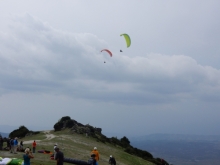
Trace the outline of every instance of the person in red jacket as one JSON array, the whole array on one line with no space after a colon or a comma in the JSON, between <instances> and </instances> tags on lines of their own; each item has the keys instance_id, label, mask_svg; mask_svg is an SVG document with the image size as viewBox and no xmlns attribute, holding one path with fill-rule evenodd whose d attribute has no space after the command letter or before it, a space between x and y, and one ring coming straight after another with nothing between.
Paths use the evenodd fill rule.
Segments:
<instances>
[{"instance_id":1,"label":"person in red jacket","mask_svg":"<svg viewBox=\"0 0 220 165\"><path fill-rule=\"evenodd\" d=\"M99 153L96 146L95 148L94 146L94 148L91 153L92 154L90 155L95 154L96 165L98 165L98 163L100 156L99 158Z\"/></svg>"},{"instance_id":2,"label":"person in red jacket","mask_svg":"<svg viewBox=\"0 0 220 165\"><path fill-rule=\"evenodd\" d=\"M32 144L33 149L33 153L35 153L36 145L37 145L34 139L34 142Z\"/></svg>"}]
</instances>

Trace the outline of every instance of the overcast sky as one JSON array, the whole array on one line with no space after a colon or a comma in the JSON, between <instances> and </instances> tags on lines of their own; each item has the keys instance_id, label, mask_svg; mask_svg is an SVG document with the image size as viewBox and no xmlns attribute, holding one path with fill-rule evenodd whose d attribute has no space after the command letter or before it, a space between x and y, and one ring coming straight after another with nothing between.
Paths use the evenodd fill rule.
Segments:
<instances>
[{"instance_id":1,"label":"overcast sky","mask_svg":"<svg viewBox=\"0 0 220 165\"><path fill-rule=\"evenodd\" d=\"M103 133L109 136L136 136L157 133L200 134L219 134L220 120L220 20L220 0L187 0L183 1L169 0L104 0L65 0L59 1L49 0L42 2L38 0L8 0L0 2L0 125L20 126L24 125L30 129L53 129L53 125L63 116L69 116L81 123L101 127ZM126 32L131 37L131 46L127 49L124 38L119 35ZM103 49L108 49L113 53L111 58L107 52L99 52Z\"/></svg>"}]
</instances>

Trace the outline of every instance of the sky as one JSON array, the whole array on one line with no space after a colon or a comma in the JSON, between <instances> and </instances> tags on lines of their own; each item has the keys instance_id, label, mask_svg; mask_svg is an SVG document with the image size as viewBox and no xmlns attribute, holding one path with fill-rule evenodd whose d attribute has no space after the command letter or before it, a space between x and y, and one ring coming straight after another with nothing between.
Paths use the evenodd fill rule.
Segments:
<instances>
[{"instance_id":1,"label":"sky","mask_svg":"<svg viewBox=\"0 0 220 165\"><path fill-rule=\"evenodd\" d=\"M220 0L187 0L183 1L167 0L140 0L136 1L120 0L95 0L91 1L83 0L42 1L34 0L8 0L0 2L0 125L16 127L23 125L32 130L42 130L53 129L54 124L63 116L69 116L80 123L102 128L102 133L110 137L115 136L139 136L158 133L215 135L219 134L220 118L220 22ZM127 33L131 39L131 46L127 48L124 37L119 35ZM112 51L112 57L106 52L101 52L102 48Z\"/></svg>"}]
</instances>

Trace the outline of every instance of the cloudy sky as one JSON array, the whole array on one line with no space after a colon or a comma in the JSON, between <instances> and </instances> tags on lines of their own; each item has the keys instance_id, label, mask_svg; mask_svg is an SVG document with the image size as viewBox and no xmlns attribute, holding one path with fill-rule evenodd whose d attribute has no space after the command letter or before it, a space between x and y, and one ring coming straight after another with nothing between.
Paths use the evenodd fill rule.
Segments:
<instances>
[{"instance_id":1,"label":"cloudy sky","mask_svg":"<svg viewBox=\"0 0 220 165\"><path fill-rule=\"evenodd\" d=\"M6 125L18 127L24 125L30 129L52 129L54 124L63 116L69 116L79 122L102 128L104 134L111 136L132 136L156 133L201 134L219 134L220 118L220 20L220 0L187 0L183 1L169 0L140 0L136 1L120 0L95 0L91 1L85 0L64 0L60 1L48 0L43 2L36 0L8 0L0 2L0 125ZM126 32L131 38L131 46L127 49L124 38L119 35ZM103 49L108 49L114 54L111 58L107 52L99 52Z\"/></svg>"}]
</instances>

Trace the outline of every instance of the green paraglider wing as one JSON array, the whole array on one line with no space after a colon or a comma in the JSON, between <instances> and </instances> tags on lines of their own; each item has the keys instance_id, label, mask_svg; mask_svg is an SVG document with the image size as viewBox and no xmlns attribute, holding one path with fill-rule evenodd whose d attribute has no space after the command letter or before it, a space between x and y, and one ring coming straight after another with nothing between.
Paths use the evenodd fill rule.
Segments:
<instances>
[{"instance_id":1,"label":"green paraglider wing","mask_svg":"<svg viewBox=\"0 0 220 165\"><path fill-rule=\"evenodd\" d=\"M128 34L122 34L119 36L124 36L127 46L128 48L131 44L131 40Z\"/></svg>"}]
</instances>

